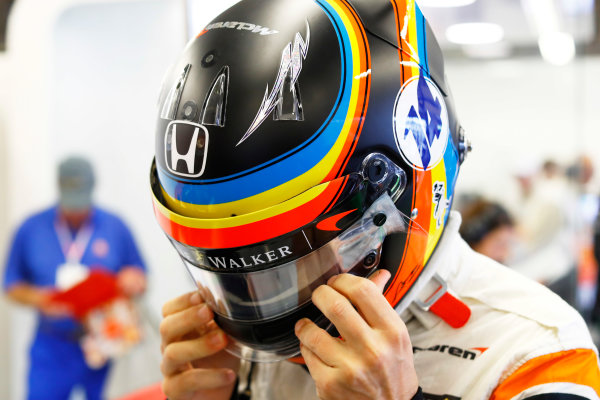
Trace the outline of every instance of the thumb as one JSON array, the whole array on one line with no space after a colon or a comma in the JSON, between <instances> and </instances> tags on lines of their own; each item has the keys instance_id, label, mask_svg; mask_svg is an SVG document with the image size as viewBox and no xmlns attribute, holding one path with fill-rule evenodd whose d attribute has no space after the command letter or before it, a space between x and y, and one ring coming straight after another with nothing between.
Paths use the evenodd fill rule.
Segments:
<instances>
[{"instance_id":1,"label":"thumb","mask_svg":"<svg viewBox=\"0 0 600 400\"><path fill-rule=\"evenodd\" d=\"M370 280L375 283L378 288L379 288L382 293L383 291L385 286L391 276L391 274L388 270L384 269L379 269L368 278Z\"/></svg>"}]
</instances>

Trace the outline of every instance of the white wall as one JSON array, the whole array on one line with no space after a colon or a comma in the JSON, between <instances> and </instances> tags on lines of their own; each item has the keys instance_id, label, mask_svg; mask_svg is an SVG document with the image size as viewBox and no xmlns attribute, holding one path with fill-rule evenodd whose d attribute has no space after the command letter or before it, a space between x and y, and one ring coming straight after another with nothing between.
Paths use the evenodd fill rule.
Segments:
<instances>
[{"instance_id":1,"label":"white wall","mask_svg":"<svg viewBox=\"0 0 600 400\"><path fill-rule=\"evenodd\" d=\"M571 163L578 154L586 153L594 159L597 169L600 158L600 78L600 57L580 59L570 65L563 67L552 66L537 58L503 61L475 62L448 62L447 73L457 106L458 115L473 145L473 150L462 167L458 187L459 192L479 192L496 199L503 200L511 196L514 185L512 175L519 167L552 158L561 163Z\"/></svg>"}]
</instances>

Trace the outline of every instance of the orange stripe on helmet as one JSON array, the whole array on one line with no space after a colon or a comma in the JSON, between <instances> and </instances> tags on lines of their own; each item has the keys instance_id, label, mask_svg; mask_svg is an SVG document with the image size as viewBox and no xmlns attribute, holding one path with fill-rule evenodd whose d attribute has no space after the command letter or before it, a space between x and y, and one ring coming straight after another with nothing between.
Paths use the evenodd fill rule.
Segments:
<instances>
[{"instance_id":1,"label":"orange stripe on helmet","mask_svg":"<svg viewBox=\"0 0 600 400\"><path fill-rule=\"evenodd\" d=\"M415 7L417 7L414 0L389 0L392 6L396 17L396 26L398 50L400 63L400 78L401 82L407 82L413 76L415 76L420 68L416 64L417 60L412 58L411 54L416 54L418 47L418 34L410 29L413 25L409 22L415 19Z\"/></svg>"},{"instance_id":2,"label":"orange stripe on helmet","mask_svg":"<svg viewBox=\"0 0 600 400\"><path fill-rule=\"evenodd\" d=\"M367 111L370 92L370 87L371 79L370 74L366 74L364 78L358 78L359 82L358 89L358 97L357 102L354 108L354 114L349 132L354 132L354 135L348 134L340 155L340 156L327 175L322 181L325 182L332 180L339 176L345 168L356 146L361 133ZM359 17L354 10L344 1L329 1L344 9L347 19L351 24L351 29L348 30L355 34L354 40L357 44L359 48L359 54L352 55L359 60L359 69L363 74L371 69L370 49L365 30ZM352 78L357 79L357 77Z\"/></svg>"},{"instance_id":3,"label":"orange stripe on helmet","mask_svg":"<svg viewBox=\"0 0 600 400\"><path fill-rule=\"evenodd\" d=\"M398 53L399 58L402 63L404 57L401 49L401 32L400 34L401 26L401 22L402 20L400 16L399 7L406 11L406 6L404 1L400 0L390 0L396 16L396 29L397 33ZM403 63L400 67L401 74L400 79L402 83L405 74L404 67Z\"/></svg>"},{"instance_id":4,"label":"orange stripe on helmet","mask_svg":"<svg viewBox=\"0 0 600 400\"><path fill-rule=\"evenodd\" d=\"M429 220L431 204L427 205L420 197L423 193L419 192L419 188L428 177L431 182L430 172L413 170L413 190L412 197L413 201L411 210L418 208L418 217L410 222L409 228L401 264L398 268L395 275L391 278L390 284L385 293L387 300L392 304L397 304L419 276L425 264L424 255L426 251L428 239L427 235L423 233L421 227L429 227ZM396 27L398 46L398 53L400 64L400 77L402 82L406 82L415 74L413 69L402 61L410 61L410 56L403 51L404 41L410 41L409 30L403 31L406 13L410 11L406 0L390 0L396 17ZM419 204L414 203L419 199Z\"/></svg>"},{"instance_id":5,"label":"orange stripe on helmet","mask_svg":"<svg viewBox=\"0 0 600 400\"><path fill-rule=\"evenodd\" d=\"M187 245L207 249L218 249L240 247L275 238L300 228L312 222L328 208L334 200L338 198L339 194L347 182L347 178L332 181L323 192L312 200L296 208L275 216L244 225L221 228L204 229L181 225L164 215L155 204L154 211L159 224L166 234L178 241Z\"/></svg>"},{"instance_id":6,"label":"orange stripe on helmet","mask_svg":"<svg viewBox=\"0 0 600 400\"><path fill-rule=\"evenodd\" d=\"M424 258L428 241L428 236L422 227L429 227L431 215L431 195L428 196L426 192L422 187L431 187L431 175L430 171L421 171L413 169L413 178L412 209L418 209L417 218L411 219L401 264L397 270L396 274L392 277L391 282L385 293L386 297L391 304L397 304L419 276L425 264Z\"/></svg>"},{"instance_id":7,"label":"orange stripe on helmet","mask_svg":"<svg viewBox=\"0 0 600 400\"><path fill-rule=\"evenodd\" d=\"M527 389L537 385L564 382L587 386L593 388L600 397L600 373L597 356L593 350L587 349L576 349L574 350L564 351L541 356L528 361L495 388L489 400L508 400Z\"/></svg>"}]
</instances>

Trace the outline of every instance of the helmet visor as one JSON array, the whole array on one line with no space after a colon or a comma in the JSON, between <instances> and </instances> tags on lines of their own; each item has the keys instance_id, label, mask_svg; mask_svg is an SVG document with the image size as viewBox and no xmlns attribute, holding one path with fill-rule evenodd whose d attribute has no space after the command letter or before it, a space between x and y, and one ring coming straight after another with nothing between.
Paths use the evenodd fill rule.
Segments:
<instances>
[{"instance_id":1,"label":"helmet visor","mask_svg":"<svg viewBox=\"0 0 600 400\"><path fill-rule=\"evenodd\" d=\"M215 319L221 328L233 339L227 350L238 357L253 361L270 362L293 357L299 353L299 343L294 333L294 325L300 318L307 317L324 329L329 329L333 326L311 302L312 292L319 286L325 284L330 277L342 273L351 273L358 276L367 277L379 264L385 238L394 235L393 245L403 246L398 241L405 242L410 225L412 235L426 233L405 215L398 211L389 195L384 193L349 227L328 243L300 258L270 268L247 272L229 273L201 268L184 259L186 267L206 301L215 313ZM275 251L271 250L271 258L276 256Z\"/></svg>"},{"instance_id":2,"label":"helmet visor","mask_svg":"<svg viewBox=\"0 0 600 400\"><path fill-rule=\"evenodd\" d=\"M341 273L351 272L364 277L378 264L383 242L387 234L407 232L407 219L397 210L389 196L384 194L372 204L356 222L338 236L323 246L298 259L271 268L250 272L229 273L210 270L199 267L184 259L185 265L210 306L218 314L230 319L246 321L260 321L279 317L305 304L310 300L312 291L318 286L326 283L331 276ZM285 252L287 248L279 248L262 255L265 259L269 257L274 258ZM248 262L239 258L238 263Z\"/></svg>"}]
</instances>

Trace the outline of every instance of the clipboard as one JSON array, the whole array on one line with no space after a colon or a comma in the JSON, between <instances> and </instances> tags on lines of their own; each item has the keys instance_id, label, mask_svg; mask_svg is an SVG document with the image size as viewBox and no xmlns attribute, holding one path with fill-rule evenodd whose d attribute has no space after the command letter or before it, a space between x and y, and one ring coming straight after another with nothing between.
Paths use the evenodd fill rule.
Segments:
<instances>
[{"instance_id":1,"label":"clipboard","mask_svg":"<svg viewBox=\"0 0 600 400\"><path fill-rule=\"evenodd\" d=\"M68 307L72 311L75 318L82 321L89 312L102 306L116 299L121 296L116 277L112 274L102 269L97 268L91 270L87 278L81 282L67 290L57 292L50 297L50 302L59 303Z\"/></svg>"}]
</instances>

